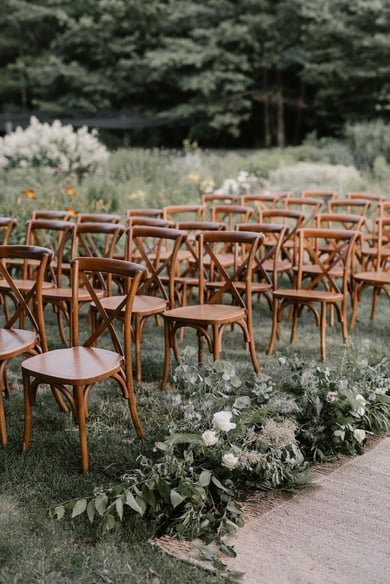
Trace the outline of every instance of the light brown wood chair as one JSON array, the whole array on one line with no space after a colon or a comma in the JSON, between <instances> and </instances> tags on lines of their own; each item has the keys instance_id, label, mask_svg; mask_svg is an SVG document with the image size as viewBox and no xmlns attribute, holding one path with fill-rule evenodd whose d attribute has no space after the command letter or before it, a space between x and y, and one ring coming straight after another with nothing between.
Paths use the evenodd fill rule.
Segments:
<instances>
[{"instance_id":1,"label":"light brown wood chair","mask_svg":"<svg viewBox=\"0 0 390 584\"><path fill-rule=\"evenodd\" d=\"M200 221L205 219L205 213L206 209L204 205L194 204L185 204L181 205L172 205L163 207L163 218L167 220L173 221L175 225L180 221L189 220L196 221Z\"/></svg>"},{"instance_id":2,"label":"light brown wood chair","mask_svg":"<svg viewBox=\"0 0 390 584\"><path fill-rule=\"evenodd\" d=\"M79 212L76 216L76 223L108 223L119 224L121 221L121 216L117 214L101 213L91 213Z\"/></svg>"},{"instance_id":3,"label":"light brown wood chair","mask_svg":"<svg viewBox=\"0 0 390 584\"><path fill-rule=\"evenodd\" d=\"M131 340L131 331L132 309L135 295L140 283L146 272L144 267L122 260L86 257L73 259L71 269L72 291L71 332L71 347L52 350L25 360L22 364L23 383L25 398L25 410L23 451L27 450L29 445L32 425L32 407L36 402L37 391L40 384L45 383L61 394L68 402L78 423L81 453L81 465L84 472L89 469L86 423L88 412L88 398L94 385L107 378L112 378L119 384L123 397L127 400L130 412L138 437L143 438L144 434L137 412L132 373ZM102 304L93 284L97 276L104 279L118 277L126 281L126 293L113 311L107 311ZM79 309L80 304L79 291L87 290L99 315L98 324L83 342L79 326Z\"/></svg>"},{"instance_id":4,"label":"light brown wood chair","mask_svg":"<svg viewBox=\"0 0 390 584\"><path fill-rule=\"evenodd\" d=\"M327 205L329 201L337 199L338 195L338 192L333 190L318 190L312 189L314 190L305 190L301 192L301 197L304 198L318 199L321 203L321 210L327 210Z\"/></svg>"},{"instance_id":5,"label":"light brown wood chair","mask_svg":"<svg viewBox=\"0 0 390 584\"><path fill-rule=\"evenodd\" d=\"M291 197L287 198L283 201L285 209L297 211L304 214L304 220L301 227L314 227L315 223L315 219L317 215L321 210L323 203L320 199L315 198Z\"/></svg>"},{"instance_id":6,"label":"light brown wood chair","mask_svg":"<svg viewBox=\"0 0 390 584\"><path fill-rule=\"evenodd\" d=\"M124 225L112 223L79 223L74 224L72 233L73 237L70 254L71 259L79 256L112 259L117 250L118 241L125 231ZM43 301L45 306L51 304L56 312L57 316L59 331L63 343L68 344L69 335L67 334L70 324L70 308L73 296L72 288L65 280L68 276L68 265L64 268L64 261L60 272L60 259L57 255L57 278L56 285L43 290ZM99 277L94 282L100 296L110 295L112 292L111 287L112 283L111 279L105 280ZM79 302L84 303L92 301L88 288L81 288L78 295Z\"/></svg>"},{"instance_id":7,"label":"light brown wood chair","mask_svg":"<svg viewBox=\"0 0 390 584\"><path fill-rule=\"evenodd\" d=\"M2 245L8 245L11 235L15 228L17 224L17 219L10 217L0 217L0 240Z\"/></svg>"},{"instance_id":8,"label":"light brown wood chair","mask_svg":"<svg viewBox=\"0 0 390 584\"><path fill-rule=\"evenodd\" d=\"M326 361L326 331L328 311L328 307L334 307L342 327L343 342L348 343L347 304L349 277L354 254L354 248L356 241L360 235L358 231L335 229L315 229L305 228L298 231L298 251L296 271L293 289L276 289L273 293L273 325L268 354L272 354L275 345L275 341L284 310L287 308L290 316L292 307L292 326L290 342L294 342L296 336L298 321L303 309L306 308L314 314L316 322L320 329L321 359ZM329 249L328 253L324 254L320 251L325 243Z\"/></svg>"},{"instance_id":9,"label":"light brown wood chair","mask_svg":"<svg viewBox=\"0 0 390 584\"><path fill-rule=\"evenodd\" d=\"M4 391L8 398L11 392L7 382L7 365L12 358L26 353L32 355L48 350L43 316L42 289L45 275L52 257L52 252L45 248L22 245L1 245L0 250L0 278L7 282L6 300L8 307L8 311L0 330L0 435L1 443L5 445L7 441L7 437L3 397ZM33 284L25 294L21 292L12 275L12 266L10 270L7 262L16 258L24 262L34 261L36 265L36 276ZM21 321L23 325L22 329L17 326Z\"/></svg>"},{"instance_id":10,"label":"light brown wood chair","mask_svg":"<svg viewBox=\"0 0 390 584\"><path fill-rule=\"evenodd\" d=\"M150 226L135 226L128 229L126 233L126 257L130 262L135 260L147 269L147 275L137 291L133 306L132 328L134 341L136 380L142 382L142 357L141 353L144 328L149 317L161 315L166 309L175 306L175 278L178 268L178 255L187 234L183 231L171 228L165 228ZM102 305L109 312L116 310L117 305L121 300L121 296L109 296L101 300Z\"/></svg>"},{"instance_id":11,"label":"light brown wood chair","mask_svg":"<svg viewBox=\"0 0 390 584\"><path fill-rule=\"evenodd\" d=\"M360 302L364 289L372 288L372 297L371 320L374 320L379 296L383 291L390 299L390 217L387 218L383 217L378 220L378 238L375 247L370 250L364 250L363 255L365 259L363 263L365 267L363 271L353 274L352 313L350 327L353 328L356 321L359 301Z\"/></svg>"},{"instance_id":12,"label":"light brown wood chair","mask_svg":"<svg viewBox=\"0 0 390 584\"><path fill-rule=\"evenodd\" d=\"M40 209L38 210L33 210L31 218L33 219L56 220L64 221L68 221L72 219L73 215L69 210L50 210Z\"/></svg>"},{"instance_id":13,"label":"light brown wood chair","mask_svg":"<svg viewBox=\"0 0 390 584\"><path fill-rule=\"evenodd\" d=\"M215 360L219 359L222 347L223 332L228 325L237 324L242 329L245 347L249 350L254 370L259 373L260 369L256 353L253 330L252 309L252 271L258 246L262 237L256 233L232 231L207 231L199 234L196 238L197 242L199 262L199 298L197 304L174 308L163 313L164 325L165 351L164 369L161 388L166 389L170 370L171 349L179 360L179 353L176 334L183 327L195 328L198 336L198 362L203 363L203 341L206 340L209 349ZM222 245L231 247L236 261L230 269L226 269L219 259L218 249ZM245 281L245 293L239 290L236 285L237 281Z\"/></svg>"},{"instance_id":14,"label":"light brown wood chair","mask_svg":"<svg viewBox=\"0 0 390 584\"><path fill-rule=\"evenodd\" d=\"M126 221L131 217L145 217L162 219L163 217L163 209L161 208L145 208L141 209L128 209L126 212Z\"/></svg>"},{"instance_id":15,"label":"light brown wood chair","mask_svg":"<svg viewBox=\"0 0 390 584\"><path fill-rule=\"evenodd\" d=\"M254 214L253 218L255 221L258 220L258 212L261 210L270 209L282 206L283 201L288 197L292 196L292 192L276 192L274 193L265 193L249 194L245 194L240 197L240 204L243 206L249 206L254 208Z\"/></svg>"}]
</instances>

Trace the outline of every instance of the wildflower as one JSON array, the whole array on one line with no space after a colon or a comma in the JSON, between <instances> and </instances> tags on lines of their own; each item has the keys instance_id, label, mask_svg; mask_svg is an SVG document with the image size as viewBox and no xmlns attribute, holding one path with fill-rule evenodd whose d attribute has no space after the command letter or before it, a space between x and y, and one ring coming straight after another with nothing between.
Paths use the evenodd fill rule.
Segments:
<instances>
[{"instance_id":1,"label":"wildflower","mask_svg":"<svg viewBox=\"0 0 390 584\"><path fill-rule=\"evenodd\" d=\"M287 363L287 359L283 356L280 356L278 359L279 364L281 365L285 365Z\"/></svg>"},{"instance_id":2,"label":"wildflower","mask_svg":"<svg viewBox=\"0 0 390 584\"><path fill-rule=\"evenodd\" d=\"M326 400L329 402L333 402L338 400L338 392L334 391L330 391L326 396Z\"/></svg>"},{"instance_id":3,"label":"wildflower","mask_svg":"<svg viewBox=\"0 0 390 584\"><path fill-rule=\"evenodd\" d=\"M189 181L190 182L194 184L198 184L199 182L199 175L195 173L191 172L192 173L189 173L187 177Z\"/></svg>"},{"instance_id":4,"label":"wildflower","mask_svg":"<svg viewBox=\"0 0 390 584\"><path fill-rule=\"evenodd\" d=\"M230 470L232 470L238 465L239 459L239 458L232 453L227 453L222 456L222 465Z\"/></svg>"},{"instance_id":5,"label":"wildflower","mask_svg":"<svg viewBox=\"0 0 390 584\"><path fill-rule=\"evenodd\" d=\"M213 419L213 424L217 430L228 432L236 427L236 424L230 421L232 417L232 412L228 411L221 411L214 414Z\"/></svg>"},{"instance_id":6,"label":"wildflower","mask_svg":"<svg viewBox=\"0 0 390 584\"><path fill-rule=\"evenodd\" d=\"M218 437L215 431L211 430L206 430L202 435L202 439L205 445L207 446L211 446L215 445L218 441Z\"/></svg>"},{"instance_id":7,"label":"wildflower","mask_svg":"<svg viewBox=\"0 0 390 584\"><path fill-rule=\"evenodd\" d=\"M67 184L66 185L65 190L66 188L66 192L69 196L73 196L77 194L76 193L75 189L72 188L71 185Z\"/></svg>"},{"instance_id":8,"label":"wildflower","mask_svg":"<svg viewBox=\"0 0 390 584\"><path fill-rule=\"evenodd\" d=\"M353 435L355 439L359 444L363 442L364 441L366 437L366 433L365 430L361 429L355 429L353 433Z\"/></svg>"},{"instance_id":9,"label":"wildflower","mask_svg":"<svg viewBox=\"0 0 390 584\"><path fill-rule=\"evenodd\" d=\"M365 398L360 394L356 395L355 399L358 405L358 406L355 411L356 414L361 417L364 416L365 412L365 408L366 402Z\"/></svg>"},{"instance_id":10,"label":"wildflower","mask_svg":"<svg viewBox=\"0 0 390 584\"><path fill-rule=\"evenodd\" d=\"M22 192L26 197L32 200L36 199L36 195L34 190L32 189L24 189Z\"/></svg>"},{"instance_id":11,"label":"wildflower","mask_svg":"<svg viewBox=\"0 0 390 584\"><path fill-rule=\"evenodd\" d=\"M72 216L76 216L78 214L77 210L74 210L76 209L66 207L65 210L65 211L69 212Z\"/></svg>"}]
</instances>

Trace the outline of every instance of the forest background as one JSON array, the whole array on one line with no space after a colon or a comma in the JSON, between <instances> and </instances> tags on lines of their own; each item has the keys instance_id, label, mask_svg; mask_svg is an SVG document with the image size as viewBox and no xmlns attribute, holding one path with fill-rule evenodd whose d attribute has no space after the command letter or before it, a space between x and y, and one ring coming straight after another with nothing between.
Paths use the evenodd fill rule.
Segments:
<instances>
[{"instance_id":1,"label":"forest background","mask_svg":"<svg viewBox=\"0 0 390 584\"><path fill-rule=\"evenodd\" d=\"M17 120L28 125L32 112L43 121L65 118L77 126L90 119L107 145L178 146L186 139L198 142L201 147L251 148L300 144L308 135L340 137L348 125L379 119L388 122L390 115L390 0L224 0L193 1L189 0L33 0L3 0L0 4L0 130L14 129Z\"/></svg>"}]
</instances>

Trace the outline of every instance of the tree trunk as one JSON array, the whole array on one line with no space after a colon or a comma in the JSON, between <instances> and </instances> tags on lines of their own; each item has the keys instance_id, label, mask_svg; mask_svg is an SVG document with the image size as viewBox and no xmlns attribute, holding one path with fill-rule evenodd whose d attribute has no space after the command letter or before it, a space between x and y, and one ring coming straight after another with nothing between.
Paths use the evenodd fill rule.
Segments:
<instances>
[{"instance_id":1,"label":"tree trunk","mask_svg":"<svg viewBox=\"0 0 390 584\"><path fill-rule=\"evenodd\" d=\"M280 70L278 70L276 76L277 84L276 86L275 97L277 113L277 143L278 147L283 148L285 147L285 135L284 112L284 101L282 79L282 74Z\"/></svg>"},{"instance_id":2,"label":"tree trunk","mask_svg":"<svg viewBox=\"0 0 390 584\"><path fill-rule=\"evenodd\" d=\"M270 116L269 94L268 75L268 71L265 69L263 69L263 76L264 98L264 138L265 146L270 148L271 144L271 139Z\"/></svg>"}]
</instances>

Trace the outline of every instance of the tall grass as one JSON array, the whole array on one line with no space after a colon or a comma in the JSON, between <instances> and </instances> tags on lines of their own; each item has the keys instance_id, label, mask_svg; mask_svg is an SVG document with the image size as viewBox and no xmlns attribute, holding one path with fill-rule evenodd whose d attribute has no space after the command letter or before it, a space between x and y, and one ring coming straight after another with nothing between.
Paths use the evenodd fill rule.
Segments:
<instances>
[{"instance_id":1,"label":"tall grass","mask_svg":"<svg viewBox=\"0 0 390 584\"><path fill-rule=\"evenodd\" d=\"M169 405L159 390L163 361L163 331L151 318L146 327L142 352L145 381L136 388L139 411L146 434L145 442L139 441L131 424L126 403L121 400L117 387L108 382L94 388L91 395L88 434L91 471L84 476L80 472L78 432L71 417L60 412L49 391L39 390L37 404L33 412L33 433L29 452L23 456L20 451L23 429L23 402L19 363L16 359L10 368L10 382L13 389L12 398L5 403L9 440L9 445L0 449L0 584L35 582L95 584L101 582L129 583L150 582L156 584L215 583L227 580L167 556L149 543L149 538L155 535L154 526L137 519L99 540L89 527L76 518L73 522L59 522L51 516L55 505L67 500L92 494L93 490L117 482L143 451L153 448L154 442L165 435L170 419ZM243 157L236 154L222 155L202 152L193 147L181 152L146 151L139 149L121 150L113 154L103 175L85 177L79 181L76 177L47 173L44 169L14 170L0 174L0 213L17 217L20 222L13 241L23 241L25 219L29 218L33 209L70 207L80 211L118 211L124 215L126 208L154 206L199 200L204 185L211 180L218 188L225 178L235 178L244 169L258 177L258 189L279 187L270 180L273 172L282 167L286 170L305 158L301 150L257 152ZM368 293L363 298L351 340L355 347L364 347L368 361L375 363L387 356L387 345L390 310L387 297L380 298L376 319L369 321L370 301ZM276 348L297 351L308 360L319 359L319 332L309 315L300 320L297 339L291 350L288 344L290 324L284 321L281 326L282 339ZM265 356L271 328L271 314L263 301L254 308L255 335L260 364L265 372L276 373L277 356ZM251 367L248 356L242 345L238 328L225 335L223 357L237 365L239 372ZM341 333L337 323L327 330L327 349L329 365L335 364L342 350ZM54 317L49 311L47 315L50 342L53 346L59 343ZM316 163L328 163L316 149L317 160L313 162L311 186L316 182ZM196 342L192 332L186 332L180 348ZM370 175L363 175L361 185L369 191L372 184ZM30 189L34 191L34 199L22 192ZM290 175L283 175L287 184Z\"/></svg>"}]
</instances>

